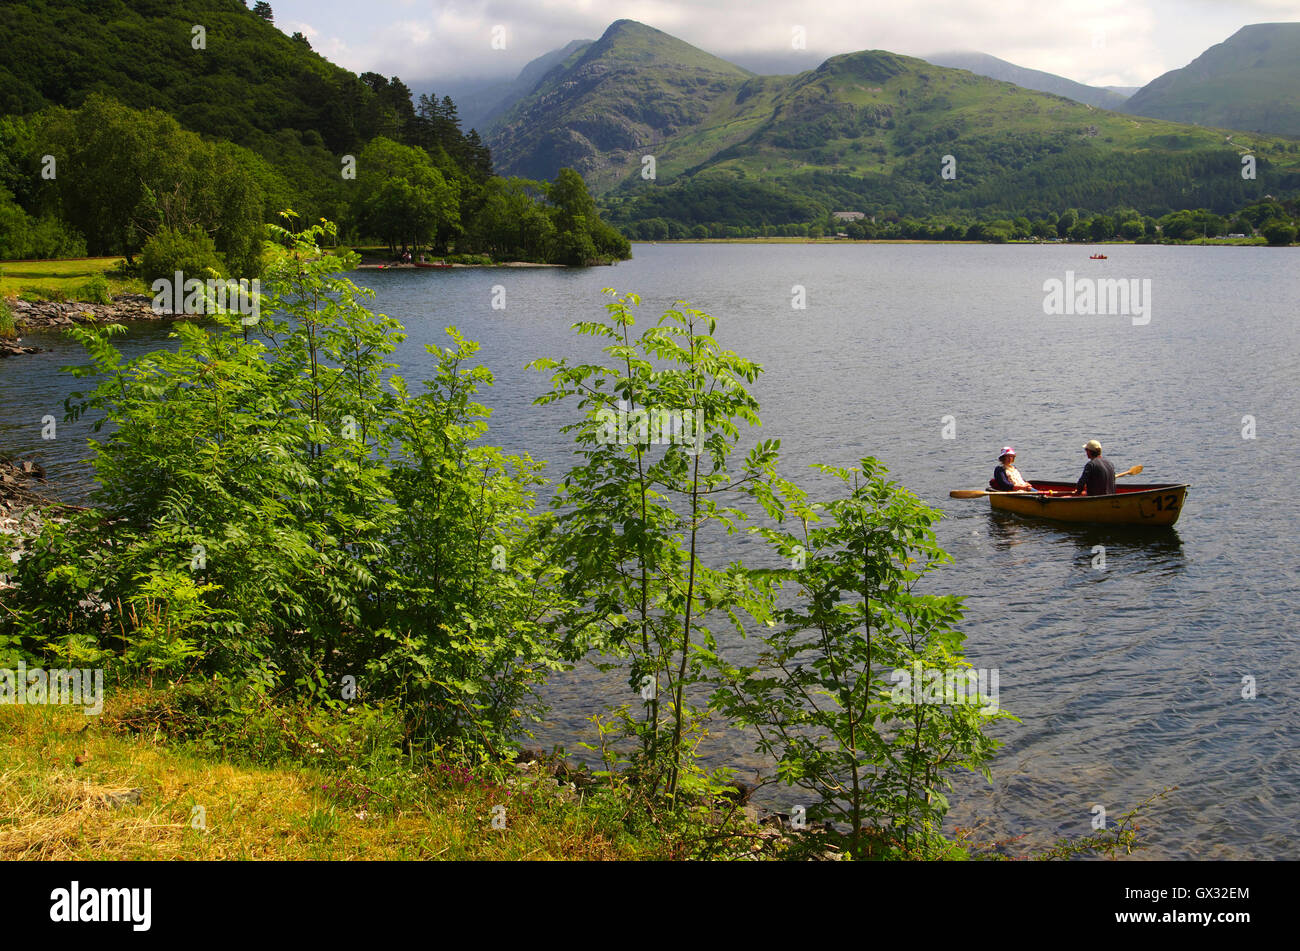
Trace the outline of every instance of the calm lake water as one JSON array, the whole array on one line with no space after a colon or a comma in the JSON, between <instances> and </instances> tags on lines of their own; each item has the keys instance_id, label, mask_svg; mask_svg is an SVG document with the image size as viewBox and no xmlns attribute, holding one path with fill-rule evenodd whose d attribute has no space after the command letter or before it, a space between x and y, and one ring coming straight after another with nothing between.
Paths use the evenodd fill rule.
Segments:
<instances>
[{"instance_id":1,"label":"calm lake water","mask_svg":"<svg viewBox=\"0 0 1300 951\"><path fill-rule=\"evenodd\" d=\"M1089 832L1095 803L1114 817L1170 785L1179 787L1146 812L1144 857L1295 858L1300 851L1300 687L1297 633L1297 482L1300 249L1111 247L1108 261L1090 261L1087 246L635 245L635 259L613 268L357 272L353 278L377 291L376 309L402 320L410 336L398 356L410 381L432 365L424 349L452 323L481 345L498 385L488 394L495 442L551 461L555 476L569 451L556 432L570 408L531 406L546 381L523 366L537 356L592 355L567 326L599 315L605 285L642 294L647 322L680 297L718 317L721 342L766 366L758 387L766 438L781 438L785 471L812 486L811 462L851 465L867 453L881 458L898 480L946 512L938 534L956 562L936 576L935 589L967 596L967 660L999 671L1000 704L1023 720L996 727L1005 744L994 766L992 787L975 778L959 784L950 824L982 825L981 841L1021 836L1024 848ZM1186 509L1175 529L1157 535L1065 527L991 513L987 501L952 501L948 490L984 486L1003 444L1016 445L1027 478L1075 479L1085 459L1080 446L1096 437L1119 470L1142 463L1141 481L1191 483ZM31 337L54 353L0 361L0 450L40 453L65 495L85 491L84 426L62 425L55 443L40 440L40 416L57 415L74 381L56 369L79 358L60 338ZM556 680L547 691L554 710L537 738L575 748L604 704L628 700L625 678L581 669ZM1044 315L1044 281L1079 277L1150 280L1150 317ZM751 771L760 765L742 734L717 735L707 749L710 762ZM129 354L165 341L165 329L145 325L121 345ZM728 560L744 547L724 540L705 555ZM801 798L777 789L767 804L785 808ZM1095 545L1105 545L1105 571L1092 566ZM1242 699L1244 677L1256 681L1257 699ZM791 307L795 284L806 292L806 309ZM1256 438L1242 436L1250 416Z\"/></svg>"}]
</instances>

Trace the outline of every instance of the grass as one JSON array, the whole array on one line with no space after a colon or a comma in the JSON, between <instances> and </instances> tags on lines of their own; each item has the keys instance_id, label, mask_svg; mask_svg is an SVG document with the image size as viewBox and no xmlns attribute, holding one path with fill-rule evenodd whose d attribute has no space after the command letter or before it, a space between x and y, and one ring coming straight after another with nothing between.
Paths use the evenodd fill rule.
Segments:
<instances>
[{"instance_id":1,"label":"grass","mask_svg":"<svg viewBox=\"0 0 1300 951\"><path fill-rule=\"evenodd\" d=\"M0 297L21 296L38 299L58 299L57 294L72 300L82 299L86 284L95 276L103 276L108 280L111 294L144 293L146 289L142 282L135 278L121 279L108 274L121 259L120 257L99 257L73 260L55 260L28 262L0 262Z\"/></svg>"},{"instance_id":2,"label":"grass","mask_svg":"<svg viewBox=\"0 0 1300 951\"><path fill-rule=\"evenodd\" d=\"M114 716L139 699L118 694L107 697L103 717L88 717L77 707L0 705L0 860L274 859L279 860L551 859L584 860L666 858L657 840L631 838L597 804L562 801L549 780L507 787L457 771L408 771L397 785L372 783L388 794L375 793L361 772L330 773L297 766L271 768L237 765L139 735L125 735L113 729ZM493 806L506 806L506 829L492 829Z\"/></svg>"}]
</instances>

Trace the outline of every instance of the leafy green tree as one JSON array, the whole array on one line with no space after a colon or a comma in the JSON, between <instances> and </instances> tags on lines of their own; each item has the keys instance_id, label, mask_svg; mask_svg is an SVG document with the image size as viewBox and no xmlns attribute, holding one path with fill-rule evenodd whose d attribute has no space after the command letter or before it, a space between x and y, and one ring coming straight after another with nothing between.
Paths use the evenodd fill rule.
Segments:
<instances>
[{"instance_id":1,"label":"leafy green tree","mask_svg":"<svg viewBox=\"0 0 1300 951\"><path fill-rule=\"evenodd\" d=\"M399 244L417 248L429 244L439 232L453 226L459 227L459 190L456 184L445 179L424 150L380 137L371 142L358 157L355 202L356 215L362 229L385 240L394 252Z\"/></svg>"},{"instance_id":2,"label":"leafy green tree","mask_svg":"<svg viewBox=\"0 0 1300 951\"><path fill-rule=\"evenodd\" d=\"M959 599L918 592L926 575L950 559L937 544L932 528L942 515L887 478L877 459L863 458L860 468L815 467L845 483L847 494L813 507L802 492L787 486L783 494L784 522L802 522L802 533L767 527L759 530L793 568L776 573L799 588L798 599L783 601L756 665L720 665L724 676L714 702L735 721L756 730L758 752L774 760L779 778L815 797L809 817L849 826L848 847L854 857L931 857L944 854L940 829L954 772L973 769L986 776L996 742L982 731L990 720L1009 715L997 710L996 683L986 674L983 694L961 654ZM929 690L935 681L961 684L961 694Z\"/></svg>"},{"instance_id":3,"label":"leafy green tree","mask_svg":"<svg viewBox=\"0 0 1300 951\"><path fill-rule=\"evenodd\" d=\"M1114 219L1105 215L1098 215L1089 221L1088 230L1089 238L1095 242L1111 240L1116 235L1116 227Z\"/></svg>"},{"instance_id":4,"label":"leafy green tree","mask_svg":"<svg viewBox=\"0 0 1300 951\"><path fill-rule=\"evenodd\" d=\"M539 199L545 194L545 185L527 180L492 178L484 186L481 207L469 227L468 242L473 250L489 253L497 260L523 260L544 262L549 260L554 251L555 225Z\"/></svg>"},{"instance_id":5,"label":"leafy green tree","mask_svg":"<svg viewBox=\"0 0 1300 951\"><path fill-rule=\"evenodd\" d=\"M739 625L739 610L759 611L762 599L736 580L737 565L710 564L701 556L707 539L733 533L746 514L726 499L768 501L777 443L760 441L735 472L728 465L742 423L758 424L757 403L747 389L760 367L721 347L713 336L716 321L695 309L674 309L635 339L631 335L635 294L610 302L606 321L578 322L574 330L603 342L607 365L541 359L530 366L551 373L552 389L537 401L543 405L572 398L583 415L564 429L574 434L579 462L561 480L555 500L555 518L546 535L556 564L565 571L563 591L576 608L560 620L573 658L594 650L626 662L630 690L643 700L644 716L637 720L626 703L615 711L619 724L640 743L632 765L640 790L649 797L711 788L693 764L691 736L701 727L688 690L704 685L704 661L716 648L709 622L715 615Z\"/></svg>"},{"instance_id":6,"label":"leafy green tree","mask_svg":"<svg viewBox=\"0 0 1300 951\"><path fill-rule=\"evenodd\" d=\"M1275 219L1265 223L1260 230L1270 246L1285 246L1294 242L1297 235L1297 227L1282 219Z\"/></svg>"},{"instance_id":7,"label":"leafy green tree","mask_svg":"<svg viewBox=\"0 0 1300 951\"><path fill-rule=\"evenodd\" d=\"M266 22L272 23L274 19L272 7L266 0L257 0L252 7L252 13Z\"/></svg>"},{"instance_id":8,"label":"leafy green tree","mask_svg":"<svg viewBox=\"0 0 1300 951\"><path fill-rule=\"evenodd\" d=\"M83 233L93 253L123 253L129 262L149 236L163 229L187 232L197 227L207 231L226 260L228 271L238 276L255 276L260 271L263 198L260 188L228 144L206 142L181 128L174 119L156 110L138 112L99 95L93 95L76 111L55 110L38 118L35 125L37 144L56 159L54 179L48 183L49 199L71 225Z\"/></svg>"}]
</instances>

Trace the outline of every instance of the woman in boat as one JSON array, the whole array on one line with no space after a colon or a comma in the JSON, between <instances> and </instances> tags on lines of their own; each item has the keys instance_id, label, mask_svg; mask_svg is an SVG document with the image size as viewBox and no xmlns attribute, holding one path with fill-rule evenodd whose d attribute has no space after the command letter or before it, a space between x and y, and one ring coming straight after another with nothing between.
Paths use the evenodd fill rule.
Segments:
<instances>
[{"instance_id":1,"label":"woman in boat","mask_svg":"<svg viewBox=\"0 0 1300 951\"><path fill-rule=\"evenodd\" d=\"M1003 448L999 457L999 463L989 484L992 490L1006 492L1033 491L1033 486L1023 478L1014 464L1016 452L1013 447L1008 446Z\"/></svg>"}]
</instances>

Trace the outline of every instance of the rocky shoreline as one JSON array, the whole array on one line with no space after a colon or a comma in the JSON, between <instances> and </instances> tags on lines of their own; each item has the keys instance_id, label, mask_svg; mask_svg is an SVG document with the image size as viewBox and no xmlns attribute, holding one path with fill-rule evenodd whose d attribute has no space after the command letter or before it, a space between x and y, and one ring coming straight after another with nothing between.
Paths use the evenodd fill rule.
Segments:
<instances>
[{"instance_id":1,"label":"rocky shoreline","mask_svg":"<svg viewBox=\"0 0 1300 951\"><path fill-rule=\"evenodd\" d=\"M45 484L45 471L39 464L26 460L0 458L0 590L10 586L6 576L6 570L16 563L23 548L23 539L39 532L44 509L60 505L34 490L33 486Z\"/></svg>"},{"instance_id":2,"label":"rocky shoreline","mask_svg":"<svg viewBox=\"0 0 1300 951\"><path fill-rule=\"evenodd\" d=\"M106 305L74 301L50 301L30 302L14 298L7 300L20 334L36 331L59 331L75 324L107 324L132 321L173 319L171 312L157 313L152 308L152 296L141 294L125 294L114 297L112 303ZM0 358L41 352L41 348L25 345L20 337L16 340L0 340Z\"/></svg>"}]
</instances>

